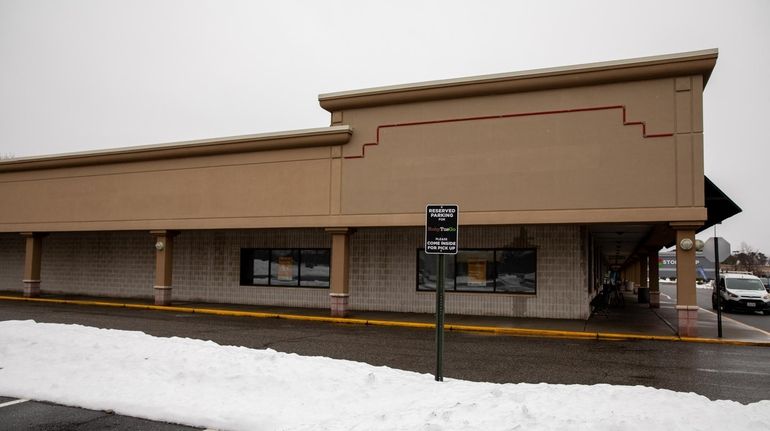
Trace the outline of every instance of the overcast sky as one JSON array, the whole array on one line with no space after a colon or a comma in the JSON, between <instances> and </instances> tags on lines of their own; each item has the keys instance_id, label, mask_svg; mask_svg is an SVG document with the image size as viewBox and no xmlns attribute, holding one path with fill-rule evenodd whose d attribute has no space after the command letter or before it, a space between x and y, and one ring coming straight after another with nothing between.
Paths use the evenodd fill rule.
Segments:
<instances>
[{"instance_id":1,"label":"overcast sky","mask_svg":"<svg viewBox=\"0 0 770 431\"><path fill-rule=\"evenodd\" d=\"M0 0L0 154L12 154L16 157L325 126L329 124L329 114L318 106L317 94L368 87L620 59L713 48L719 48L719 61L704 93L705 163L706 174L744 210L726 222L717 231L737 249L743 241L770 254L770 232L765 221L770 217L770 142L765 134L770 115L770 1L458 1L154 1L68 1Z\"/></svg>"}]
</instances>

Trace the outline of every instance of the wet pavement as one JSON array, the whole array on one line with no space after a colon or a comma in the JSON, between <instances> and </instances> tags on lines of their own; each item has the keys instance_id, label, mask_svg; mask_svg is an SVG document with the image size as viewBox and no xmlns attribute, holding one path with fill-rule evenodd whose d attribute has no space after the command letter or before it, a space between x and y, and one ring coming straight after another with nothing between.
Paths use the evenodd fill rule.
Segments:
<instances>
[{"instance_id":1,"label":"wet pavement","mask_svg":"<svg viewBox=\"0 0 770 431\"><path fill-rule=\"evenodd\" d=\"M468 332L446 332L444 374L449 378L506 383L536 383L640 385L699 394L712 399L728 399L745 403L768 399L770 383L770 347L660 341L618 341L507 336ZM181 312L0 300L0 320L31 319L41 322L77 324L127 330L136 330L158 336L177 336L211 340L220 344L273 349L285 352L345 359L432 374L435 369L435 331L428 329L341 324L268 318L234 317ZM676 335L675 286L661 285L661 306L658 310L638 303L633 295L626 293L624 307L608 307L585 320L569 319L510 318L448 315L447 324L564 331L669 336ZM0 396L0 430L186 430L195 428L36 401L14 402L13 398ZM725 312L722 331L727 340L770 342L770 334L762 329L765 319L756 324ZM327 309L312 309L176 302L175 306L328 317ZM428 314L353 311L350 317L371 320L432 323L435 316ZM716 338L716 315L703 307L699 314L699 337ZM66 299L109 301L148 304L148 300L133 300L67 296ZM699 304L711 293L699 290ZM59 295L43 295L48 298L65 298ZM0 292L18 297L18 292Z\"/></svg>"},{"instance_id":2,"label":"wet pavement","mask_svg":"<svg viewBox=\"0 0 770 431\"><path fill-rule=\"evenodd\" d=\"M732 322L737 322L761 330L770 335L770 315L765 315L759 312L733 311L723 311L722 315L725 320L729 319ZM711 304L711 297L713 290L705 286L700 286L697 290L697 301L699 306L707 315L716 313ZM667 301L668 303L675 304L676 298L676 283L661 283L661 301ZM717 318L713 317L710 320Z\"/></svg>"},{"instance_id":3,"label":"wet pavement","mask_svg":"<svg viewBox=\"0 0 770 431\"><path fill-rule=\"evenodd\" d=\"M621 384L646 386L701 394L710 398L751 402L767 399L770 385L770 348L764 347L657 341L617 341L522 337L465 332L447 332L445 340L444 374L450 378L506 383ZM351 360L432 374L435 368L434 330L422 329L339 324L278 319L238 317L101 307L0 301L0 320L25 319L55 323L75 323L98 327L141 331L158 336L178 336L209 340L226 345L235 345Z\"/></svg>"},{"instance_id":4,"label":"wet pavement","mask_svg":"<svg viewBox=\"0 0 770 431\"><path fill-rule=\"evenodd\" d=\"M0 431L38 430L43 431L67 431L71 430L86 431L100 431L104 430L121 431L139 430L148 431L174 431L199 430L201 429L179 425L153 421L115 414L111 412L98 411L64 406L43 402L16 400L9 398L0 397ZM7 401L10 405L3 406Z\"/></svg>"},{"instance_id":5,"label":"wet pavement","mask_svg":"<svg viewBox=\"0 0 770 431\"><path fill-rule=\"evenodd\" d=\"M657 309L651 309L648 304L637 303L637 297L630 292L624 292L625 303L623 307L614 306L593 314L587 319L554 319L511 317L446 315L446 324L511 328L617 334L630 334L646 336L677 336L677 313L675 307L675 288L662 284L661 307ZM319 309L233 304L217 304L186 301L175 301L172 305L182 307L297 315L329 317L329 309ZM723 340L729 340L751 342L770 343L770 332L735 319L723 319ZM434 323L436 318L433 314L368 311L350 311L349 318L357 319L405 322ZM704 308L699 314L699 337L718 340L716 315ZM150 300L94 297L44 294L42 298L61 299L88 300L142 304L151 304ZM0 296L21 296L19 292L0 292ZM770 323L770 316L756 316L764 318Z\"/></svg>"}]
</instances>

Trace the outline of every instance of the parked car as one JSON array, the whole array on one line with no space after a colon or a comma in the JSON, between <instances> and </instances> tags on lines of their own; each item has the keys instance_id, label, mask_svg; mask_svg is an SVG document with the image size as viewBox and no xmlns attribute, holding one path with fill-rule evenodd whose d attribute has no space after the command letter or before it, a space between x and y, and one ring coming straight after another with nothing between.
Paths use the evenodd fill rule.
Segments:
<instances>
[{"instance_id":1,"label":"parked car","mask_svg":"<svg viewBox=\"0 0 770 431\"><path fill-rule=\"evenodd\" d=\"M764 284L765 288L769 293L770 291L770 277L759 277L763 284Z\"/></svg>"},{"instance_id":2,"label":"parked car","mask_svg":"<svg viewBox=\"0 0 770 431\"><path fill-rule=\"evenodd\" d=\"M762 311L765 315L770 314L770 294L765 288L765 286L759 278L750 274L728 273L721 273L719 277L719 291L722 309L726 311L733 310L752 311ZM712 308L716 310L717 292L716 289L712 294Z\"/></svg>"}]
</instances>

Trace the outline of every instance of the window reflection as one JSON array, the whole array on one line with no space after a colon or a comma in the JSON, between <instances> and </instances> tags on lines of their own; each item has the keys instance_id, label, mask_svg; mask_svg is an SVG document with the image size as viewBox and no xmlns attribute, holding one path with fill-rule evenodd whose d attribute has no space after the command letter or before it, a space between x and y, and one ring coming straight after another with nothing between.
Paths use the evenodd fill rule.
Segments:
<instances>
[{"instance_id":1,"label":"window reflection","mask_svg":"<svg viewBox=\"0 0 770 431\"><path fill-rule=\"evenodd\" d=\"M269 250L253 250L253 255L252 259L253 263L253 271L252 284L268 284L269 274L270 257Z\"/></svg>"},{"instance_id":2,"label":"window reflection","mask_svg":"<svg viewBox=\"0 0 770 431\"><path fill-rule=\"evenodd\" d=\"M531 249L523 249L521 250L500 250L496 252L497 268L496 286L495 291L500 292L525 293L535 293L536 284L535 271L535 251Z\"/></svg>"},{"instance_id":3,"label":"window reflection","mask_svg":"<svg viewBox=\"0 0 770 431\"><path fill-rule=\"evenodd\" d=\"M467 249L459 251L456 255L446 255L446 270L445 287L446 291L469 292L536 294L536 249ZM435 291L437 272L437 255L428 255L421 248L418 253L417 291Z\"/></svg>"},{"instance_id":4,"label":"window reflection","mask_svg":"<svg viewBox=\"0 0 770 431\"><path fill-rule=\"evenodd\" d=\"M330 288L330 249L241 249L240 285L304 287Z\"/></svg>"},{"instance_id":5,"label":"window reflection","mask_svg":"<svg viewBox=\"0 0 770 431\"><path fill-rule=\"evenodd\" d=\"M330 254L329 250L301 250L300 285L314 287L329 287L330 275Z\"/></svg>"},{"instance_id":6,"label":"window reflection","mask_svg":"<svg viewBox=\"0 0 770 431\"><path fill-rule=\"evenodd\" d=\"M427 255L424 250L420 250L418 253L419 264L418 262L418 290L436 291L437 286L437 271L438 255ZM446 265L444 286L445 290L454 290L454 256L448 256L445 260Z\"/></svg>"}]
</instances>

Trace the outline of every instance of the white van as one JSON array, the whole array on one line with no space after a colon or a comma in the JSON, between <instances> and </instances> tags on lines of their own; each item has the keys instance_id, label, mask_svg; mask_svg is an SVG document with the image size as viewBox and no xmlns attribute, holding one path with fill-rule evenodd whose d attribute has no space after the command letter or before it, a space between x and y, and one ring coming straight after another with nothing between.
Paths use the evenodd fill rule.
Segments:
<instances>
[{"instance_id":1,"label":"white van","mask_svg":"<svg viewBox=\"0 0 770 431\"><path fill-rule=\"evenodd\" d=\"M770 314L770 293L767 292L764 285L760 279L754 275L742 273L720 273L719 280L719 291L722 309L726 311L731 310L754 311L762 311L766 315ZM717 290L712 293L712 308L716 309Z\"/></svg>"}]
</instances>

